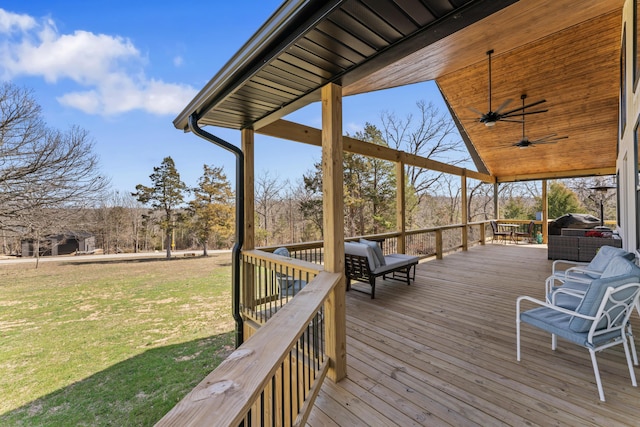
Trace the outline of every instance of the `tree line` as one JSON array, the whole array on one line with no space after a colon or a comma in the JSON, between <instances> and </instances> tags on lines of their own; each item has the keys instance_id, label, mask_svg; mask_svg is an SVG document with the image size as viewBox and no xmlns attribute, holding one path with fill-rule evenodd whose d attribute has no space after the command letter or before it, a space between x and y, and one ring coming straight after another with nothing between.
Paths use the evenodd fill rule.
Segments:
<instances>
[{"instance_id":1,"label":"tree line","mask_svg":"<svg viewBox=\"0 0 640 427\"><path fill-rule=\"evenodd\" d=\"M169 257L173 249L215 249L231 247L234 234L234 194L222 167L206 164L196 186L191 189L182 181L172 158L168 156L151 172L149 184L138 184L133 192L112 191L108 180L100 172L89 133L75 125L64 131L49 128L43 120L40 106L35 102L32 92L5 82L0 88L0 224L3 253L20 253L20 240L31 239L37 241L48 234L71 230L91 232L97 237L96 246L107 252L166 250ZM255 179L255 203L256 245L262 246L318 240L322 239L322 165L318 162L295 183L263 171ZM352 237L396 230L396 173L394 163L350 153L344 153L344 202L345 234ZM468 162L465 148L449 115L440 112L433 104L420 101L416 103L417 113L401 118L390 112L380 113L380 127L368 122L353 138L435 160L462 165ZM418 229L462 222L462 191L459 177L406 165L406 229ZM551 181L549 193L551 219L569 212L589 212L599 215L599 200L594 199L591 187L611 183L596 179ZM502 218L534 219L542 204L539 182L500 184L499 198ZM495 218L493 186L468 179L468 222ZM615 203L611 203L613 192L605 200L607 218L615 218Z\"/></svg>"}]
</instances>

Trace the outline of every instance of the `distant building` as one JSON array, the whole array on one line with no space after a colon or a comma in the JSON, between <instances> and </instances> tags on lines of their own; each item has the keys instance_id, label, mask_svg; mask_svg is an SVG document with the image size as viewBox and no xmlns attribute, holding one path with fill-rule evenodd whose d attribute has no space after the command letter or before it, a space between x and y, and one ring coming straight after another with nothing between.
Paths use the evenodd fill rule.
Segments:
<instances>
[{"instance_id":1,"label":"distant building","mask_svg":"<svg viewBox=\"0 0 640 427\"><path fill-rule=\"evenodd\" d=\"M66 232L61 234L45 236L37 245L35 239L26 239L21 241L22 253L22 257L32 257L36 255L35 252L39 246L39 252L40 256L52 256L72 254L78 252L85 253L95 251L95 235L87 232Z\"/></svg>"}]
</instances>

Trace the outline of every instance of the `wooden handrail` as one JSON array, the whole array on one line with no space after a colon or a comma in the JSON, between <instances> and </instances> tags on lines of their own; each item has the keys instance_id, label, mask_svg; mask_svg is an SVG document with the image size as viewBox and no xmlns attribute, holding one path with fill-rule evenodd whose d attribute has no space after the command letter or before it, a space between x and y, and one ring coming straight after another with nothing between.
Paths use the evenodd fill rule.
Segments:
<instances>
[{"instance_id":1,"label":"wooden handrail","mask_svg":"<svg viewBox=\"0 0 640 427\"><path fill-rule=\"evenodd\" d=\"M341 278L341 274L337 273L320 272L316 278L280 310L247 341L240 346L155 425L160 426L234 426L239 425L271 380L298 340ZM302 407L312 408L306 404ZM314 398L313 394L307 398Z\"/></svg>"},{"instance_id":2,"label":"wooden handrail","mask_svg":"<svg viewBox=\"0 0 640 427\"><path fill-rule=\"evenodd\" d=\"M269 261L273 262L277 260L277 264L283 267L288 267L303 272L315 275L324 270L323 267L319 265L291 258L281 257L273 258L277 256L262 250L251 250L249 251L243 251L243 256L247 256L264 261Z\"/></svg>"}]
</instances>

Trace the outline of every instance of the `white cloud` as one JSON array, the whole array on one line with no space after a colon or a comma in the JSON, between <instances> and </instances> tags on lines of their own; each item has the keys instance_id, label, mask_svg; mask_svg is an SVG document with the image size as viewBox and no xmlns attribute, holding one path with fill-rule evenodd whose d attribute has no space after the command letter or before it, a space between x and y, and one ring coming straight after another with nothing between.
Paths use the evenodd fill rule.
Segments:
<instances>
[{"instance_id":1,"label":"white cloud","mask_svg":"<svg viewBox=\"0 0 640 427\"><path fill-rule=\"evenodd\" d=\"M176 56L175 58L174 56L173 62L176 67L179 67L183 65L184 61L184 59L180 56Z\"/></svg>"},{"instance_id":2,"label":"white cloud","mask_svg":"<svg viewBox=\"0 0 640 427\"><path fill-rule=\"evenodd\" d=\"M0 9L0 34L4 34L13 32L14 30L21 31L27 31L36 26L36 21L31 17L27 15L21 15L13 13Z\"/></svg>"},{"instance_id":3,"label":"white cloud","mask_svg":"<svg viewBox=\"0 0 640 427\"><path fill-rule=\"evenodd\" d=\"M57 97L60 103L90 114L113 115L135 110L140 110L159 115L178 113L195 94L197 89L186 85L165 82L147 77L144 72L145 59L129 39L123 37L79 31L69 34L60 34L52 20L44 19L39 23L29 16L12 14L0 9L0 70L5 80L25 75L40 76L52 84L64 79L71 80L79 86L79 90ZM3 35L13 30L20 35L11 39Z\"/></svg>"}]
</instances>

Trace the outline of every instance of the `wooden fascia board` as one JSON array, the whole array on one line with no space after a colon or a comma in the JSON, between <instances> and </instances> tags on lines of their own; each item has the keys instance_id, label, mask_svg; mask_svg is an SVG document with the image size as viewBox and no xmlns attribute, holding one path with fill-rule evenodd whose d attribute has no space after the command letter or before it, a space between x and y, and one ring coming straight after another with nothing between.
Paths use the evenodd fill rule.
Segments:
<instances>
[{"instance_id":1,"label":"wooden fascia board","mask_svg":"<svg viewBox=\"0 0 640 427\"><path fill-rule=\"evenodd\" d=\"M365 142L343 135L343 149L348 152L393 162L403 161L406 165L415 166L427 169L459 176L463 176L489 183L497 182L493 176L447 164L383 146ZM321 130L281 119L260 128L256 133L269 136L317 146L321 146Z\"/></svg>"},{"instance_id":2,"label":"wooden fascia board","mask_svg":"<svg viewBox=\"0 0 640 427\"><path fill-rule=\"evenodd\" d=\"M604 168L575 170L552 172L543 172L539 173L497 177L497 183L505 183L521 181L527 181L549 179L554 179L575 178L597 176L612 175L616 174L616 167L608 167Z\"/></svg>"}]
</instances>

